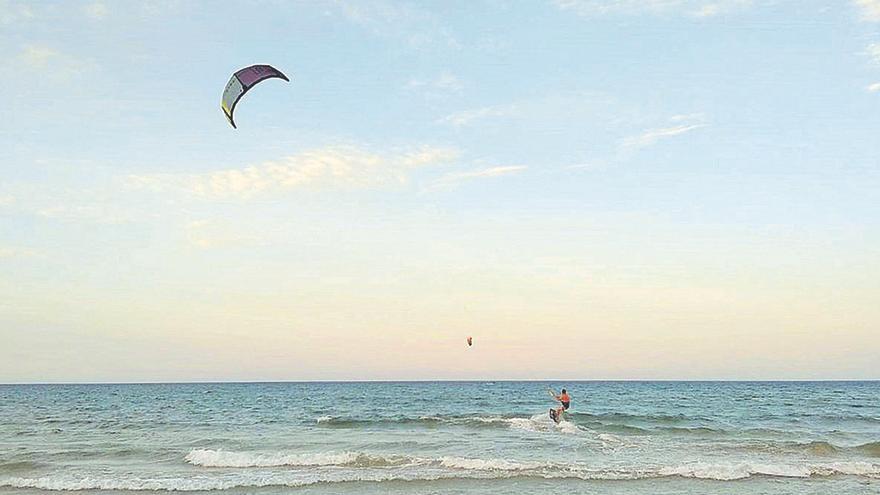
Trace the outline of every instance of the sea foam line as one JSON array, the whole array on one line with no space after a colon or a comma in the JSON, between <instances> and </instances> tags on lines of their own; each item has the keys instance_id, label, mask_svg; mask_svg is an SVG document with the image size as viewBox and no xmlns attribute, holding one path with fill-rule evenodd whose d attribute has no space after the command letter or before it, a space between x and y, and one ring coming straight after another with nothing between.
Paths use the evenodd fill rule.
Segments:
<instances>
[{"instance_id":1,"label":"sea foam line","mask_svg":"<svg viewBox=\"0 0 880 495\"><path fill-rule=\"evenodd\" d=\"M246 468L273 467L326 467L375 468L430 467L469 471L516 472L552 477L562 474L568 475L573 473L588 480L598 475L602 479L611 473L616 477L659 477L672 476L724 480L742 479L755 475L804 478L814 476L848 475L880 477L880 464L862 461L847 461L799 465L748 462L730 463L713 463L699 462L668 466L609 470L582 464L500 459L485 459L448 456L433 458L353 452L304 454L239 452L204 449L194 449L185 458L186 462L203 467Z\"/></svg>"},{"instance_id":2,"label":"sea foam line","mask_svg":"<svg viewBox=\"0 0 880 495\"><path fill-rule=\"evenodd\" d=\"M556 432L568 434L578 434L585 430L572 422L564 420L557 424L552 421L545 412L528 417L478 416L451 416L447 417L435 416L422 416L418 418L399 417L395 418L362 419L328 416L321 416L315 420L318 427L337 428L355 428L372 425L444 425L477 427L506 428L531 432Z\"/></svg>"},{"instance_id":3,"label":"sea foam line","mask_svg":"<svg viewBox=\"0 0 880 495\"><path fill-rule=\"evenodd\" d=\"M804 478L843 475L880 479L880 464L865 462L840 462L806 466L796 465L749 463L694 463L661 467L598 468L576 464L451 457L429 459L389 456L395 460L383 467L353 467L349 464L362 456L372 460L382 457L370 454L347 453L339 454L318 454L310 460L303 456L241 453L230 453L236 465L224 467L238 468L242 464L257 468L234 471L221 471L214 474L207 471L188 477L151 477L59 474L35 478L11 477L0 479L0 487L29 488L51 491L109 490L122 491L219 491L237 488L294 487L326 483L405 481L431 481L445 479L492 479L525 478L590 480L627 480L675 477L727 481L759 476L786 478ZM302 466L306 470L268 471L263 464L272 459L310 463ZM349 469L323 469L331 466L344 467ZM392 465L402 459L406 460L406 464ZM274 467L278 466L277 462L267 462Z\"/></svg>"},{"instance_id":4,"label":"sea foam line","mask_svg":"<svg viewBox=\"0 0 880 495\"><path fill-rule=\"evenodd\" d=\"M185 456L184 460L191 464L204 467L230 467L237 468L260 467L279 467L283 466L300 467L331 466L366 467L389 467L414 463L411 458L400 456L386 456L354 452L302 454L284 453L263 453L241 452L207 449L194 449Z\"/></svg>"},{"instance_id":5,"label":"sea foam line","mask_svg":"<svg viewBox=\"0 0 880 495\"><path fill-rule=\"evenodd\" d=\"M39 478L8 478L0 480L0 487L33 488L50 491L109 490L122 491L220 491L238 488L283 487L297 487L325 483L405 481L432 481L444 479L491 479L528 478L590 480L633 480L675 476L680 477L724 481L743 479L756 475L775 477L797 477L826 476L846 474L874 478L880 477L876 466L851 464L846 466L826 466L801 470L795 466L736 466L702 464L654 470L611 469L605 470L562 471L510 470L447 472L411 472L370 470L366 472L353 471L322 473L274 473L256 472L214 477L199 476L184 478L158 478L74 476L68 475L47 476Z\"/></svg>"}]
</instances>

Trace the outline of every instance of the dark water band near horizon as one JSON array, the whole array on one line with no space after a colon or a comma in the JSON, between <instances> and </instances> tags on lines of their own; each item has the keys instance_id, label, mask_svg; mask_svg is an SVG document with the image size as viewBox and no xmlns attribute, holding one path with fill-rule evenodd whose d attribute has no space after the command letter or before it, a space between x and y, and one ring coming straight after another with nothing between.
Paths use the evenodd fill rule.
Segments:
<instances>
[{"instance_id":1,"label":"dark water band near horizon","mask_svg":"<svg viewBox=\"0 0 880 495\"><path fill-rule=\"evenodd\" d=\"M521 494L553 491L577 494L880 494L880 382L498 382L321 382L61 385L0 385L0 494L174 492L335 494L339 493L462 494ZM546 387L568 388L574 403L560 425L552 423L547 413L553 404Z\"/></svg>"}]
</instances>

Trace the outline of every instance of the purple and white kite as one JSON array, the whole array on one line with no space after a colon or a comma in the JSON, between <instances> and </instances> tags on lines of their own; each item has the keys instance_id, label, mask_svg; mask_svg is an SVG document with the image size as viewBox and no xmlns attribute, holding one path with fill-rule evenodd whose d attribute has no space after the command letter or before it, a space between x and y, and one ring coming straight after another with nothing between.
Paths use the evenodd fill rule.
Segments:
<instances>
[{"instance_id":1,"label":"purple and white kite","mask_svg":"<svg viewBox=\"0 0 880 495\"><path fill-rule=\"evenodd\" d=\"M237 128L233 118L233 113L237 103L242 97L246 93L254 86L261 81L272 78L279 78L289 82L288 77L284 75L281 71L269 65L252 65L235 72L230 79L223 93L221 103L221 107L230 124L235 128Z\"/></svg>"}]
</instances>

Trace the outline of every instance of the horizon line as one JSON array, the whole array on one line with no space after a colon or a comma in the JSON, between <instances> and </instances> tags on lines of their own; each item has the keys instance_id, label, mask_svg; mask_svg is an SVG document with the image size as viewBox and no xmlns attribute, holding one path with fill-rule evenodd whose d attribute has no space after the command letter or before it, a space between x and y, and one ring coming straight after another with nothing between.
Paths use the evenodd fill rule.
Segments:
<instances>
[{"instance_id":1,"label":"horizon line","mask_svg":"<svg viewBox=\"0 0 880 495\"><path fill-rule=\"evenodd\" d=\"M359 379L319 380L237 380L148 381L141 381L49 382L0 382L0 386L39 386L62 385L210 385L243 384L306 384L359 383L470 383L493 382L515 383L548 382L591 383L625 382L646 383L844 383L867 382L880 382L880 378L841 378L789 379L548 379L488 379Z\"/></svg>"}]
</instances>

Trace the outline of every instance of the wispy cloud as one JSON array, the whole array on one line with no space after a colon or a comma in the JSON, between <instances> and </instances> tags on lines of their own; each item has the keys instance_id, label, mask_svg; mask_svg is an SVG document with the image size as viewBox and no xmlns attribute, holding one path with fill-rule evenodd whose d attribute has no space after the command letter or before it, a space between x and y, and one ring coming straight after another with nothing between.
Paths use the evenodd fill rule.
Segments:
<instances>
[{"instance_id":1,"label":"wispy cloud","mask_svg":"<svg viewBox=\"0 0 880 495\"><path fill-rule=\"evenodd\" d=\"M637 135L625 137L618 142L622 151L634 151L657 144L661 140L684 134L707 126L705 122L702 114L688 114L686 115L675 115L669 119L670 123L675 123L676 125L648 129Z\"/></svg>"},{"instance_id":2,"label":"wispy cloud","mask_svg":"<svg viewBox=\"0 0 880 495\"><path fill-rule=\"evenodd\" d=\"M454 49L460 49L461 45L449 29L441 24L437 17L430 12L412 5L385 1L362 2L345 0L337 0L332 3L341 17L354 24L361 26L377 36L393 38L401 40L409 47L415 49L430 47L438 47Z\"/></svg>"},{"instance_id":3,"label":"wispy cloud","mask_svg":"<svg viewBox=\"0 0 880 495\"><path fill-rule=\"evenodd\" d=\"M503 120L510 121L517 120L519 125L534 127L541 127L548 124L558 125L563 121L571 125L582 119L614 118L612 114L615 107L615 99L606 93L586 91L556 91L543 94L539 94L499 104L461 110L452 113L435 120L435 123L451 126L457 128Z\"/></svg>"},{"instance_id":4,"label":"wispy cloud","mask_svg":"<svg viewBox=\"0 0 880 495\"><path fill-rule=\"evenodd\" d=\"M880 92L880 82L876 82L867 86L866 89L868 92L873 93Z\"/></svg>"},{"instance_id":5,"label":"wispy cloud","mask_svg":"<svg viewBox=\"0 0 880 495\"><path fill-rule=\"evenodd\" d=\"M880 64L880 43L871 43L866 48L866 53L869 57L874 63Z\"/></svg>"},{"instance_id":6,"label":"wispy cloud","mask_svg":"<svg viewBox=\"0 0 880 495\"><path fill-rule=\"evenodd\" d=\"M615 150L607 157L593 157L582 162L568 165L562 168L569 170L596 170L628 161L642 149L653 146L664 140L674 138L708 126L705 114L701 113L689 113L685 114L677 114L667 118L664 125L642 130L641 132L618 139Z\"/></svg>"},{"instance_id":7,"label":"wispy cloud","mask_svg":"<svg viewBox=\"0 0 880 495\"><path fill-rule=\"evenodd\" d=\"M73 77L79 76L95 67L94 63L60 51L50 46L44 45L31 44L24 46L18 54L11 61L17 69L36 71L44 71L47 76L59 80L68 80Z\"/></svg>"},{"instance_id":8,"label":"wispy cloud","mask_svg":"<svg viewBox=\"0 0 880 495\"><path fill-rule=\"evenodd\" d=\"M753 5L750 0L725 0L727 1L703 2L694 9L687 12L687 14L697 17L711 17L729 14Z\"/></svg>"},{"instance_id":9,"label":"wispy cloud","mask_svg":"<svg viewBox=\"0 0 880 495\"><path fill-rule=\"evenodd\" d=\"M186 241L189 246L201 249L209 249L240 246L254 243L260 241L256 237L247 235L237 232L231 227L212 220L195 220L187 223L184 228Z\"/></svg>"},{"instance_id":10,"label":"wispy cloud","mask_svg":"<svg viewBox=\"0 0 880 495\"><path fill-rule=\"evenodd\" d=\"M671 116L669 119L670 122L701 122L705 120L705 114L701 113L690 113L688 114L679 114Z\"/></svg>"},{"instance_id":11,"label":"wispy cloud","mask_svg":"<svg viewBox=\"0 0 880 495\"><path fill-rule=\"evenodd\" d=\"M109 14L109 10L105 3L98 1L89 4L85 6L84 11L87 16L88 17L95 20L102 20L106 18Z\"/></svg>"},{"instance_id":12,"label":"wispy cloud","mask_svg":"<svg viewBox=\"0 0 880 495\"><path fill-rule=\"evenodd\" d=\"M459 78L450 72L444 72L435 78L429 79L413 78L407 82L406 88L412 90L422 90L437 91L458 92L464 87Z\"/></svg>"},{"instance_id":13,"label":"wispy cloud","mask_svg":"<svg viewBox=\"0 0 880 495\"><path fill-rule=\"evenodd\" d=\"M683 134L699 128L705 127L705 124L690 124L686 125L680 125L669 127L650 129L645 131L640 135L624 138L621 142L621 147L632 149L639 149L656 144L660 140L666 138Z\"/></svg>"},{"instance_id":14,"label":"wispy cloud","mask_svg":"<svg viewBox=\"0 0 880 495\"><path fill-rule=\"evenodd\" d=\"M489 106L452 113L437 120L436 122L458 128L470 125L477 121L490 118L505 117L513 116L517 114L517 107L514 105L506 105L502 106Z\"/></svg>"},{"instance_id":15,"label":"wispy cloud","mask_svg":"<svg viewBox=\"0 0 880 495\"><path fill-rule=\"evenodd\" d=\"M359 188L376 187L406 183L411 172L417 168L449 162L459 155L454 149L425 146L411 151L391 153L376 153L349 146L318 149L240 169L223 170L200 174L168 174L132 175L128 177L128 184L134 188L166 192L179 192L209 199L248 198L263 194L280 193L299 189L340 187Z\"/></svg>"},{"instance_id":16,"label":"wispy cloud","mask_svg":"<svg viewBox=\"0 0 880 495\"><path fill-rule=\"evenodd\" d=\"M118 225L131 222L134 219L130 213L117 209L111 204L104 202L98 202L94 203L69 204L60 204L49 206L44 206L31 210L31 213L43 218L70 221L86 221L101 224Z\"/></svg>"},{"instance_id":17,"label":"wispy cloud","mask_svg":"<svg viewBox=\"0 0 880 495\"><path fill-rule=\"evenodd\" d=\"M94 183L87 186L80 184L75 187L61 186L47 182L28 183L18 182L2 184L7 192L0 193L0 213L15 215L22 215L39 219L66 222L82 222L106 225L118 225L130 223L153 212L144 212L136 208L132 208L126 197L119 194L122 184L111 181L103 184Z\"/></svg>"},{"instance_id":18,"label":"wispy cloud","mask_svg":"<svg viewBox=\"0 0 880 495\"><path fill-rule=\"evenodd\" d=\"M606 15L640 15L649 14L654 15L667 14L684 15L698 17L711 17L729 13L748 7L754 3L750 0L555 0L556 7L564 11L568 11L584 17L594 17Z\"/></svg>"},{"instance_id":19,"label":"wispy cloud","mask_svg":"<svg viewBox=\"0 0 880 495\"><path fill-rule=\"evenodd\" d=\"M435 100L448 98L454 95L460 94L464 86L461 80L453 73L446 71L433 78L411 78L403 88L410 94L417 94L429 100Z\"/></svg>"},{"instance_id":20,"label":"wispy cloud","mask_svg":"<svg viewBox=\"0 0 880 495\"><path fill-rule=\"evenodd\" d=\"M33 249L20 247L6 246L0 245L0 259L9 258L20 258L31 257L36 256L37 252Z\"/></svg>"},{"instance_id":21,"label":"wispy cloud","mask_svg":"<svg viewBox=\"0 0 880 495\"><path fill-rule=\"evenodd\" d=\"M854 0L854 4L859 8L861 19L870 22L880 22L880 0Z\"/></svg>"},{"instance_id":22,"label":"wispy cloud","mask_svg":"<svg viewBox=\"0 0 880 495\"><path fill-rule=\"evenodd\" d=\"M17 59L27 66L32 68L43 69L48 67L53 59L58 59L63 57L56 49L45 46L28 45L23 48Z\"/></svg>"},{"instance_id":23,"label":"wispy cloud","mask_svg":"<svg viewBox=\"0 0 880 495\"><path fill-rule=\"evenodd\" d=\"M579 163L577 163L565 166L564 168L568 170L593 170L603 168L609 165L611 161L601 159L597 159Z\"/></svg>"},{"instance_id":24,"label":"wispy cloud","mask_svg":"<svg viewBox=\"0 0 880 495\"><path fill-rule=\"evenodd\" d=\"M431 183L427 189L431 190L438 189L448 189L462 182L477 179L482 179L495 178L519 173L527 169L527 166L498 166L462 172L449 173L442 176Z\"/></svg>"},{"instance_id":25,"label":"wispy cloud","mask_svg":"<svg viewBox=\"0 0 880 495\"><path fill-rule=\"evenodd\" d=\"M0 25L9 25L34 19L37 17L31 5L24 2L16 2L8 0L0 0Z\"/></svg>"}]
</instances>

